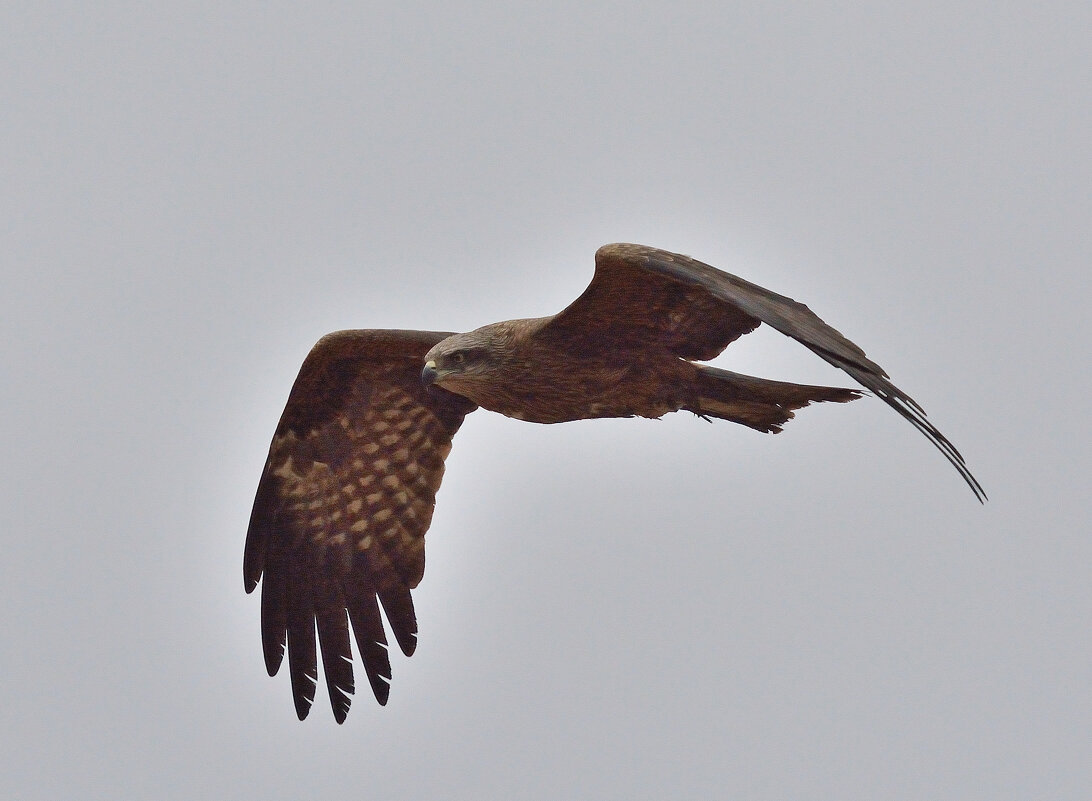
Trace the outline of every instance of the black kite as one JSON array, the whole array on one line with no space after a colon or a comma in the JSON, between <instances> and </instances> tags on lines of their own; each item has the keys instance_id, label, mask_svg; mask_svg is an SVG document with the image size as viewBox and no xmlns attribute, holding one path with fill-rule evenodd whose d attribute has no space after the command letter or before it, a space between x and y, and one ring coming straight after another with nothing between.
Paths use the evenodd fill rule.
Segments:
<instances>
[{"instance_id":1,"label":"black kite","mask_svg":"<svg viewBox=\"0 0 1092 801\"><path fill-rule=\"evenodd\" d=\"M752 377L693 363L714 358L731 342L765 322L843 370L905 417L943 453L981 501L986 496L955 447L927 420L920 406L888 380L886 373L861 350L801 304L685 256L633 244L614 244L598 249L593 281L578 299L556 316L496 323L464 334L387 330L340 331L321 338L304 362L275 434L254 503L244 554L245 588L250 593L264 575L261 628L267 670L275 675L287 649L296 713L303 720L313 701L318 680L315 629L336 721L344 721L354 689L350 637L351 626L374 695L381 705L387 701L391 671L379 603L404 654L413 654L418 630L410 592L422 580L425 541L450 444L465 415L479 406L521 420L550 423L600 417L657 417L680 410L731 421L765 432L779 432L797 409L818 401L846 402L861 396L858 390L792 384Z\"/></svg>"}]
</instances>

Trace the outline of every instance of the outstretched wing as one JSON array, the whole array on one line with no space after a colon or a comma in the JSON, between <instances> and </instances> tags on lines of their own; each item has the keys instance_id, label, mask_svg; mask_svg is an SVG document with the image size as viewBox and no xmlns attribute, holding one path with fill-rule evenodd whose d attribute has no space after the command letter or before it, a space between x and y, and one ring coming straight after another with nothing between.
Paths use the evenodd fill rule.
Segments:
<instances>
[{"instance_id":1,"label":"outstretched wing","mask_svg":"<svg viewBox=\"0 0 1092 801\"><path fill-rule=\"evenodd\" d=\"M830 363L842 369L905 417L941 451L982 502L986 497L983 488L970 472L957 448L926 418L924 411L914 400L891 383L883 369L865 355L864 351L822 320L805 305L683 255L635 244L609 244L597 250L595 276L583 294L542 328L541 334L576 352L596 352L607 342L628 348L657 343L684 359L707 360L717 356L731 341L765 323L800 342Z\"/></svg>"},{"instance_id":2,"label":"outstretched wing","mask_svg":"<svg viewBox=\"0 0 1092 801\"><path fill-rule=\"evenodd\" d=\"M322 338L305 360L278 425L255 499L244 551L244 582L249 593L263 576L261 626L266 665L270 676L278 672L286 646L297 715L303 720L313 702L317 681L316 630L333 711L338 722L345 720L354 686L350 644L350 623L375 697L382 705L388 699L390 667L379 603L404 654L411 655L415 647L417 627L410 591L421 581L424 567L424 542L451 442L465 415L477 407L468 400L440 389L426 390L419 377L425 352L448 334L428 331L341 331Z\"/></svg>"}]
</instances>

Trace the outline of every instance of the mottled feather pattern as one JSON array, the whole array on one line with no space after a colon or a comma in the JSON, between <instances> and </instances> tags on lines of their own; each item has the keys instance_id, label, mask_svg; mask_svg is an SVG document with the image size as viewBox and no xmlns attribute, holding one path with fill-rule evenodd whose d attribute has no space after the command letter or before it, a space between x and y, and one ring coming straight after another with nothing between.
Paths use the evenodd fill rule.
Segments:
<instances>
[{"instance_id":1,"label":"mottled feather pattern","mask_svg":"<svg viewBox=\"0 0 1092 801\"><path fill-rule=\"evenodd\" d=\"M302 366L277 429L255 500L244 556L244 579L248 593L262 580L262 638L267 670L276 674L287 651L297 715L305 718L315 696L320 653L335 719L344 721L354 689L350 636L354 636L375 698L386 703L391 670L380 606L400 647L409 656L416 646L417 626L411 593L424 575L424 542L451 442L465 415L479 406L518 419L547 424L598 417L658 417L681 409L776 434L798 409L816 402L848 402L860 396L863 390L795 384L748 376L697 363L714 358L732 341L766 323L840 368L903 415L945 455L981 501L986 495L953 445L865 353L805 305L683 255L630 243L600 247L591 284L573 303L553 317L502 321L461 334L414 331L342 331L322 338Z\"/></svg>"},{"instance_id":2,"label":"mottled feather pattern","mask_svg":"<svg viewBox=\"0 0 1092 801\"><path fill-rule=\"evenodd\" d=\"M375 695L381 703L386 700L390 666L376 600L380 600L401 650L411 654L416 644L416 622L409 590L418 585L424 571L424 544L451 439L472 404L443 390L426 391L420 381L420 357L441 333L422 341L417 333L401 342L395 332L343 332L318 344L303 367L272 445L255 504L244 561L248 591L263 573L263 636L268 672L278 671L286 640L297 712L304 718L313 700L317 671L314 631L316 626L335 716L343 721L353 689L348 614ZM389 339L376 341L377 333L385 333Z\"/></svg>"}]
</instances>

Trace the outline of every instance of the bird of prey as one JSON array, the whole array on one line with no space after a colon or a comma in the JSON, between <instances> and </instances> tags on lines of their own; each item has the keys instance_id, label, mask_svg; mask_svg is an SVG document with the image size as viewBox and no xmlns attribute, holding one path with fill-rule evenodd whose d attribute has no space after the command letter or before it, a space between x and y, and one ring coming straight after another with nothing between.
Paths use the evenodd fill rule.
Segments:
<instances>
[{"instance_id":1,"label":"bird of prey","mask_svg":"<svg viewBox=\"0 0 1092 801\"><path fill-rule=\"evenodd\" d=\"M410 592L422 580L425 540L452 439L467 414L480 407L523 421L550 423L605 417L658 417L681 409L776 434L798 409L816 401L846 402L861 396L861 390L803 385L757 378L699 364L715 357L732 341L766 323L844 371L906 418L944 454L981 502L986 495L954 446L864 352L800 303L683 255L634 244L611 244L596 251L594 278L582 295L556 316L500 322L461 334L397 330L355 330L332 333L319 340L302 365L273 439L254 502L244 553L244 588L251 593L262 578L261 629L267 671L276 675L286 649L296 712L301 720L307 715L316 691L319 651L335 719L344 721L354 689L350 629L377 702L387 702L391 672L380 604L397 643L408 657L416 649L417 625Z\"/></svg>"}]
</instances>

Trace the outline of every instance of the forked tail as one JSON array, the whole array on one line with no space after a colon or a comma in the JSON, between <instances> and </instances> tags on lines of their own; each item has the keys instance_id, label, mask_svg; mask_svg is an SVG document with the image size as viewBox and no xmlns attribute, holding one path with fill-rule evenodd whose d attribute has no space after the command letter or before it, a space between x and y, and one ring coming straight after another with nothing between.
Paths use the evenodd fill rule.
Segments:
<instances>
[{"instance_id":1,"label":"forked tail","mask_svg":"<svg viewBox=\"0 0 1092 801\"><path fill-rule=\"evenodd\" d=\"M694 365L699 369L693 399L683 408L703 417L714 417L731 421L768 433L779 433L784 423L794 417L793 411L814 402L847 402L863 396L861 390L795 384L753 377L703 365Z\"/></svg>"}]
</instances>

